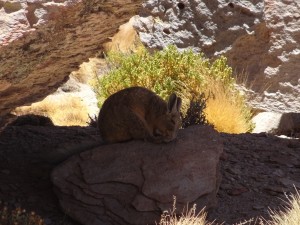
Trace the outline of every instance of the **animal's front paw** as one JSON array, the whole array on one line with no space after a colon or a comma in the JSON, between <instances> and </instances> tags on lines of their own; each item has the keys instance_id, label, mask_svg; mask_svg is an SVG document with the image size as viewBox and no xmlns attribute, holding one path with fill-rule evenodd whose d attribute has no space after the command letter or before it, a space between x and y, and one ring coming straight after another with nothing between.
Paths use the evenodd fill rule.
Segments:
<instances>
[{"instance_id":1,"label":"animal's front paw","mask_svg":"<svg viewBox=\"0 0 300 225\"><path fill-rule=\"evenodd\" d=\"M147 139L147 141L158 144L161 143L165 142L164 141L162 136L149 136Z\"/></svg>"}]
</instances>

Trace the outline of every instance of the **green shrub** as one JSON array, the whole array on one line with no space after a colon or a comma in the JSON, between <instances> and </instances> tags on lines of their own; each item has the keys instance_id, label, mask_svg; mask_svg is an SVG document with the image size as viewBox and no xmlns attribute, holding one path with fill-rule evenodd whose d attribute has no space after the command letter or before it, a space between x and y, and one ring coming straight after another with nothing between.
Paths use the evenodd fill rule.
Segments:
<instances>
[{"instance_id":1,"label":"green shrub","mask_svg":"<svg viewBox=\"0 0 300 225\"><path fill-rule=\"evenodd\" d=\"M4 4L2 2L5 12L8 13L12 13L22 9L21 3L16 1L16 2L9 1L5 1Z\"/></svg>"},{"instance_id":2,"label":"green shrub","mask_svg":"<svg viewBox=\"0 0 300 225\"><path fill-rule=\"evenodd\" d=\"M132 54L112 53L108 53L108 60L111 70L96 82L95 87L98 97L99 107L101 107L105 99L114 93L125 88L135 86L143 86L155 92L164 99L174 92L183 99L183 108L182 106L183 115L185 115L190 105L191 100L198 97L203 93L208 96L208 100L219 98L218 94L223 93L233 105L238 104L238 109L242 119L246 125L237 132L229 130L219 130L224 132L235 133L245 132L251 129L251 125L249 115L250 110L246 107L245 102L241 97L240 93L235 88L235 80L232 76L232 69L227 65L227 61L225 57L220 57L211 63L200 53L195 53L191 50L187 50L182 52L178 51L175 46L170 46L162 51L157 51L151 54L144 49ZM218 131L219 124L212 123ZM211 106L207 104L207 111ZM232 121L232 123L240 124L235 121ZM225 115L231 118L232 115ZM210 124L211 122L208 118Z\"/></svg>"}]
</instances>

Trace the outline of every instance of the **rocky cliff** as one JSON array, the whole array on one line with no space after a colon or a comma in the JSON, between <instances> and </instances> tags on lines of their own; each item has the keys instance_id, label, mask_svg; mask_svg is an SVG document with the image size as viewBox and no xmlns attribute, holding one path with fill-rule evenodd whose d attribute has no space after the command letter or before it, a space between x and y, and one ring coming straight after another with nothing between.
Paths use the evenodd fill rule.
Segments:
<instances>
[{"instance_id":1,"label":"rocky cliff","mask_svg":"<svg viewBox=\"0 0 300 225\"><path fill-rule=\"evenodd\" d=\"M143 10L135 26L140 33L141 41L150 48L160 49L169 44L174 44L183 49L191 46L196 50L204 52L210 59L222 54L227 55L229 63L237 74L246 80L252 106L258 109L281 112L300 111L299 95L300 91L300 41L300 2L291 0L282 1L264 0L227 1L191 0L162 1L148 0L143 6Z\"/></svg>"},{"instance_id":2,"label":"rocky cliff","mask_svg":"<svg viewBox=\"0 0 300 225\"><path fill-rule=\"evenodd\" d=\"M54 19L62 13L64 8L70 5L80 2L80 0L64 0L60 1L50 0L31 0L27 1L23 0L16 1L12 1L0 0L0 31L1 29L0 38L0 45L8 45L12 41L17 39L21 37L26 33L34 30L38 26L44 24L48 21Z\"/></svg>"},{"instance_id":3,"label":"rocky cliff","mask_svg":"<svg viewBox=\"0 0 300 225\"><path fill-rule=\"evenodd\" d=\"M107 42L109 37L113 36L116 32L120 25L128 21L133 15L137 14L141 4L141 0L120 0L116 1L86 0L82 2L71 1L64 7L56 8L55 13L51 11L43 16L37 17L39 11L48 8L44 5L52 2L51 1L28 1L5 2L0 2L0 7L1 19L11 19L23 14L23 25L15 35L18 38L9 37L8 33L1 35L2 48L0 46L0 117L5 115L17 106L29 104L45 97L56 90L67 78L70 72L78 69L79 64L101 52L103 43ZM41 7L38 10L31 5L31 2L39 3ZM42 21L47 17L48 19L47 24ZM16 20L11 23L17 23ZM14 39L16 40L7 44Z\"/></svg>"}]
</instances>

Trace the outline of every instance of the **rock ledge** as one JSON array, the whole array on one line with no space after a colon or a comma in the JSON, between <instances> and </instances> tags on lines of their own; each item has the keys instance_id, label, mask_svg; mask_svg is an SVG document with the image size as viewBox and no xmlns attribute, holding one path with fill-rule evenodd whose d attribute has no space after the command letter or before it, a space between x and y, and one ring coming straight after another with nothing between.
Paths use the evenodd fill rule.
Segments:
<instances>
[{"instance_id":1,"label":"rock ledge","mask_svg":"<svg viewBox=\"0 0 300 225\"><path fill-rule=\"evenodd\" d=\"M210 127L204 126L194 126L180 131L176 140L168 144L155 144L139 141L100 146L72 157L54 169L52 173L52 180L54 184L56 193L65 212L73 218L83 224L92 225L134 224L139 225L154 224L159 221L162 211L171 209L174 195L177 199L177 207L179 211L189 203L196 203L199 210L203 207L210 208L216 204L216 195L220 182L219 160L223 150L223 145L218 133Z\"/></svg>"}]
</instances>

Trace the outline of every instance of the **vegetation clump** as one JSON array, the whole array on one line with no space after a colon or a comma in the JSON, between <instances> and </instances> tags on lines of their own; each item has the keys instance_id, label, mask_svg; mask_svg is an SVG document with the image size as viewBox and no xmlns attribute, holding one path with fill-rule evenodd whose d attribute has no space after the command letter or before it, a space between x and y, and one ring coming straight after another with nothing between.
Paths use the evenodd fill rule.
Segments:
<instances>
[{"instance_id":1,"label":"vegetation clump","mask_svg":"<svg viewBox=\"0 0 300 225\"><path fill-rule=\"evenodd\" d=\"M0 200L0 224L3 225L45 225L45 223L43 219L38 215L34 212L28 212L24 209L22 209L18 207L14 209L9 209L9 208L4 202L3 204Z\"/></svg>"},{"instance_id":2,"label":"vegetation clump","mask_svg":"<svg viewBox=\"0 0 300 225\"><path fill-rule=\"evenodd\" d=\"M195 99L203 93L207 97L206 102L206 108L204 112L206 116L208 123L213 124L216 129L221 132L234 133L243 133L251 130L251 110L246 106L245 99L236 88L236 82L232 75L232 69L227 65L227 61L225 57L221 57L212 62L207 59L200 53L196 53L190 50L180 52L175 46L170 46L162 51L157 51L152 54L142 48L134 53L129 54L119 53L108 53L108 60L111 70L105 75L99 78L94 84L97 94L99 107L101 107L105 99L115 92L128 87L137 86L145 87L155 92L164 99L174 92L183 99L183 114L185 117L192 99Z\"/></svg>"},{"instance_id":3,"label":"vegetation clump","mask_svg":"<svg viewBox=\"0 0 300 225\"><path fill-rule=\"evenodd\" d=\"M158 225L212 225L216 224L213 222L209 222L206 220L207 214L203 209L199 212L197 214L196 205L195 203L192 207L193 208L187 209L189 208L184 209L181 215L177 215L176 210L177 212L176 205L176 198L174 195L173 200L173 208L172 210L164 211L161 217Z\"/></svg>"},{"instance_id":4,"label":"vegetation clump","mask_svg":"<svg viewBox=\"0 0 300 225\"><path fill-rule=\"evenodd\" d=\"M296 193L292 194L286 195L286 200L284 200L285 206L282 206L283 210L277 211L269 210L270 219L268 220L261 217L249 219L242 222L235 223L235 225L251 225L255 224L264 225L300 225L300 196L299 192L296 188ZM214 221L209 223L206 218L207 214L203 209L198 213L196 213L196 205L194 204L192 208L185 210L179 217L176 213L176 199L174 196L173 206L173 210L165 211L161 216L160 221L158 225L215 225L219 224ZM222 223L220 224L226 224Z\"/></svg>"},{"instance_id":5,"label":"vegetation clump","mask_svg":"<svg viewBox=\"0 0 300 225\"><path fill-rule=\"evenodd\" d=\"M206 116L204 112L206 107L206 103L207 99L206 99L204 94L202 93L199 97L190 101L190 105L185 116L182 116L182 127L185 128L192 125L207 125L209 124L206 118Z\"/></svg>"},{"instance_id":6,"label":"vegetation clump","mask_svg":"<svg viewBox=\"0 0 300 225\"><path fill-rule=\"evenodd\" d=\"M71 125L85 126L87 125L87 121L89 121L88 111L86 106L79 97L69 96L47 96L43 101L31 104L30 106L24 106L16 108L13 113L18 116L30 114L45 116L49 117L55 125L62 126L73 126Z\"/></svg>"},{"instance_id":7,"label":"vegetation clump","mask_svg":"<svg viewBox=\"0 0 300 225\"><path fill-rule=\"evenodd\" d=\"M286 195L285 205L282 210L278 211L270 210L269 212L271 219L269 220L264 220L264 223L261 224L270 225L299 225L300 223L300 196L299 192L295 187L296 192L297 193L293 194Z\"/></svg>"}]
</instances>

